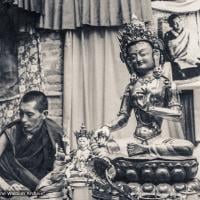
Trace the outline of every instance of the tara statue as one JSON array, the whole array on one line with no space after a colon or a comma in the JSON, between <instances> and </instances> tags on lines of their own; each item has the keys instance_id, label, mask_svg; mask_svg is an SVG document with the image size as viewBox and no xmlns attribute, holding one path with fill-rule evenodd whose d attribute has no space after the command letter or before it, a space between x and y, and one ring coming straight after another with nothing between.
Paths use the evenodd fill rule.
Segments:
<instances>
[{"instance_id":1,"label":"tara statue","mask_svg":"<svg viewBox=\"0 0 200 200\"><path fill-rule=\"evenodd\" d=\"M98 175L104 179L116 190L122 195L126 195L125 199L134 199L130 194L116 186L117 182L123 182L127 184L131 183L140 185L140 190L144 192L166 192L169 196L171 191L185 190L192 183L200 191L200 185L199 181L194 181L198 168L198 162L193 156L193 145L190 141L182 139L168 138L161 137L161 127L163 119L180 121L182 113L182 108L180 104L178 94L174 83L168 77L164 76L163 70L164 64L164 46L161 40L148 28L142 23L138 21L132 21L134 23L126 24L120 33L119 38L121 52L120 53L121 60L125 63L130 74L130 81L126 88L123 96L119 113L117 118L110 123L103 126L95 132L94 137L98 139L99 135L105 135L106 139L110 137L110 133L122 128L128 123L132 110L135 114L137 123L134 133L134 137L127 146L128 156L120 154L107 154L98 150L91 145L92 150L97 156L95 163L95 169ZM141 191L138 195L144 194Z\"/></svg>"},{"instance_id":2,"label":"tara statue","mask_svg":"<svg viewBox=\"0 0 200 200\"><path fill-rule=\"evenodd\" d=\"M161 127L163 119L178 120L181 118L182 112L181 106L177 94L175 86L169 79L170 78L164 76L162 71L164 63L163 48L163 43L149 30L144 27L145 26L140 23L135 24L129 24L125 26L119 37L121 52L120 56L122 60L126 65L131 76L130 81L127 86L124 93L118 118L111 123L104 126L100 129L96 131L96 137L100 132L110 137L110 133L124 127L128 122L132 110L134 110L137 122L136 128L134 132L134 138L133 143L128 144L127 148L129 156L132 156L140 154L149 154L159 156L191 156L193 152L193 144L187 140L168 138L161 138Z\"/></svg>"}]
</instances>

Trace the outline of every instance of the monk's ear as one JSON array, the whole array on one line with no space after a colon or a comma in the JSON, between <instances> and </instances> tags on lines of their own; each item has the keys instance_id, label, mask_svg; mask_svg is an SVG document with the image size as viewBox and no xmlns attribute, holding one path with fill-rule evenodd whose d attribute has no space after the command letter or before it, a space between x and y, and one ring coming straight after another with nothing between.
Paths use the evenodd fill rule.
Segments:
<instances>
[{"instance_id":1,"label":"monk's ear","mask_svg":"<svg viewBox=\"0 0 200 200\"><path fill-rule=\"evenodd\" d=\"M48 115L48 110L44 110L42 113L44 120Z\"/></svg>"}]
</instances>

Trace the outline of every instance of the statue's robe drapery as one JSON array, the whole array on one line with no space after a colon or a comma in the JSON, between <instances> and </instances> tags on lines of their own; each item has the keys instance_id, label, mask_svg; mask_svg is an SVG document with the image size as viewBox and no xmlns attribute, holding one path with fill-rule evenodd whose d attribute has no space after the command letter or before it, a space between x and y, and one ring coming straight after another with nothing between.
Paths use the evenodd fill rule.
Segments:
<instances>
[{"instance_id":1,"label":"statue's robe drapery","mask_svg":"<svg viewBox=\"0 0 200 200\"><path fill-rule=\"evenodd\" d=\"M0 176L5 179L9 181L15 181L20 183L25 186L31 190L34 190L41 178L42 178L53 169L53 163L55 159L55 147L57 143L60 148L64 148L62 140L62 130L56 123L49 119L45 119L43 124L40 130L29 140L25 136L23 132L22 125L20 121L13 123L5 128L2 132L2 134L5 133L7 137L9 142L6 148L0 158Z\"/></svg>"}]
</instances>

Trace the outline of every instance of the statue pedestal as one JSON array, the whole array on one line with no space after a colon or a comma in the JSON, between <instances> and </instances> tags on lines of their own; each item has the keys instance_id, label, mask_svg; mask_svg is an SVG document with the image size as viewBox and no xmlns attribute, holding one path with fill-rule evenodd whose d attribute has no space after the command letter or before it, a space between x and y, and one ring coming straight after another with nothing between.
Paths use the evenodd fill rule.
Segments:
<instances>
[{"instance_id":1,"label":"statue pedestal","mask_svg":"<svg viewBox=\"0 0 200 200\"><path fill-rule=\"evenodd\" d=\"M70 178L69 181L69 186L71 187L72 193L72 199L75 200L92 200L92 192L90 187L91 183L91 181L86 178L82 177L73 177L75 178Z\"/></svg>"},{"instance_id":2,"label":"statue pedestal","mask_svg":"<svg viewBox=\"0 0 200 200\"><path fill-rule=\"evenodd\" d=\"M182 158L175 157L173 158L151 158L133 157L135 158L120 156L113 156L105 159L99 158L95 158L94 163L94 167L97 174L101 179L105 181L105 185L95 185L94 191L98 197L106 196L99 199L109 199L109 195L113 189L118 191L118 195L120 200L162 200L182 200L181 198L186 195L180 193L186 191L192 191L196 193L189 196L193 196L193 200L197 200L194 197L200 195L200 181L195 178L198 168L198 163L196 159L192 157Z\"/></svg>"}]
</instances>

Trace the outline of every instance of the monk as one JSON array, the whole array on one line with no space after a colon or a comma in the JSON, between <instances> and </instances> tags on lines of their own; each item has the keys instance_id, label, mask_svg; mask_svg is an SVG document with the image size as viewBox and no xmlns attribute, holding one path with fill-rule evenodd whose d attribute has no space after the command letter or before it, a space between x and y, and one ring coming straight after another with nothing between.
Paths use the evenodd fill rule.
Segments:
<instances>
[{"instance_id":1,"label":"monk","mask_svg":"<svg viewBox=\"0 0 200 200\"><path fill-rule=\"evenodd\" d=\"M168 23L171 28L171 30L165 33L164 40L168 59L172 62L172 66L174 74L174 79L182 79L191 78L200 74L200 60L198 59L198 55L195 55L195 52L193 48L191 52L190 45L191 37L188 31L184 29L183 19L178 15L177 14L173 14L168 17Z\"/></svg>"},{"instance_id":2,"label":"monk","mask_svg":"<svg viewBox=\"0 0 200 200\"><path fill-rule=\"evenodd\" d=\"M55 149L57 143L58 147L64 149L62 138L63 133L62 128L57 125L53 120L47 118L48 112L48 101L46 96L44 93L37 91L30 91L23 96L20 102L19 109L19 119L9 124L1 131L0 136L0 187L5 191L14 191L29 190L34 191L40 180L52 170L55 159Z\"/></svg>"}]
</instances>

